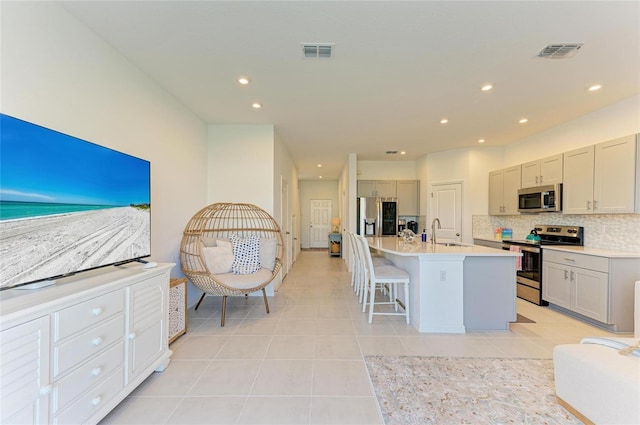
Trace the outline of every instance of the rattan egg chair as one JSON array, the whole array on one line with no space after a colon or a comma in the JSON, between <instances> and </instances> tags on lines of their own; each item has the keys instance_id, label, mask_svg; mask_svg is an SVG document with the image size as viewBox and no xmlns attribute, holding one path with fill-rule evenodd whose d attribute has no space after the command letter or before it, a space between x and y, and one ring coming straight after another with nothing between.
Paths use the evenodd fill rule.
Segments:
<instances>
[{"instance_id":1,"label":"rattan egg chair","mask_svg":"<svg viewBox=\"0 0 640 425\"><path fill-rule=\"evenodd\" d=\"M265 288L278 274L282 266L283 238L279 225L273 217L258 206L244 203L214 203L198 211L186 225L181 243L180 251L181 269L196 287L202 290L203 294L196 306L196 310L206 295L222 296L222 309L221 326L224 326L227 296L243 295L262 290L267 314L270 312ZM264 261L259 272L251 274L241 275L230 273L212 273L204 255L205 248L221 240L228 240L234 237L248 238L252 236L258 236L261 242L270 239L271 251L275 251L275 261Z\"/></svg>"}]
</instances>

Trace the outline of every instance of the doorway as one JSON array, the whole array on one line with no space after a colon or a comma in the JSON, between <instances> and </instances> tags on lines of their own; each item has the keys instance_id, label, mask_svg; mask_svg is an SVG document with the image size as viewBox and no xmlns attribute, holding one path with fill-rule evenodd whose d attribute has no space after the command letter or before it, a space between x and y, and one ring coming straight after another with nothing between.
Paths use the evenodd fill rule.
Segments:
<instances>
[{"instance_id":1,"label":"doorway","mask_svg":"<svg viewBox=\"0 0 640 425\"><path fill-rule=\"evenodd\" d=\"M431 200L431 220L437 217L440 221L442 229L437 230L437 239L448 239L461 242L463 238L462 232L463 224L462 199L462 182L452 182L450 183L438 183L432 185Z\"/></svg>"},{"instance_id":2,"label":"doorway","mask_svg":"<svg viewBox=\"0 0 640 425\"><path fill-rule=\"evenodd\" d=\"M328 248L328 236L332 211L332 200L312 200L310 202L310 215L309 238L309 248Z\"/></svg>"}]
</instances>

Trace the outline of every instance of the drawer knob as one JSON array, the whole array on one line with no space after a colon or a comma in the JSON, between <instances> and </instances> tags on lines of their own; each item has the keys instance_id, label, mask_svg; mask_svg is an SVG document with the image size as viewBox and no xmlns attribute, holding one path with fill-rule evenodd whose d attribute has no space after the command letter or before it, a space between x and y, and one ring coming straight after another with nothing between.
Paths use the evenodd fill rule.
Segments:
<instances>
[{"instance_id":1,"label":"drawer knob","mask_svg":"<svg viewBox=\"0 0 640 425\"><path fill-rule=\"evenodd\" d=\"M132 340L136 338L136 334L137 333L133 332L129 334L128 337L131 341Z\"/></svg>"},{"instance_id":2,"label":"drawer knob","mask_svg":"<svg viewBox=\"0 0 640 425\"><path fill-rule=\"evenodd\" d=\"M92 370L91 373L93 376L97 376L101 374L102 373L102 369L101 367L97 367Z\"/></svg>"},{"instance_id":3,"label":"drawer knob","mask_svg":"<svg viewBox=\"0 0 640 425\"><path fill-rule=\"evenodd\" d=\"M104 340L100 337L96 337L91 341L94 346L96 346L100 345L103 341Z\"/></svg>"},{"instance_id":4,"label":"drawer knob","mask_svg":"<svg viewBox=\"0 0 640 425\"><path fill-rule=\"evenodd\" d=\"M96 307L92 309L92 313L94 316L98 316L98 315L102 314L103 310L101 307Z\"/></svg>"},{"instance_id":5,"label":"drawer knob","mask_svg":"<svg viewBox=\"0 0 640 425\"><path fill-rule=\"evenodd\" d=\"M39 393L44 396L50 394L52 390L52 386L50 385L46 385L48 386L41 387Z\"/></svg>"},{"instance_id":6,"label":"drawer knob","mask_svg":"<svg viewBox=\"0 0 640 425\"><path fill-rule=\"evenodd\" d=\"M96 397L91 400L91 404L94 406L98 406L99 405L101 401L101 397L99 396L97 397Z\"/></svg>"}]
</instances>

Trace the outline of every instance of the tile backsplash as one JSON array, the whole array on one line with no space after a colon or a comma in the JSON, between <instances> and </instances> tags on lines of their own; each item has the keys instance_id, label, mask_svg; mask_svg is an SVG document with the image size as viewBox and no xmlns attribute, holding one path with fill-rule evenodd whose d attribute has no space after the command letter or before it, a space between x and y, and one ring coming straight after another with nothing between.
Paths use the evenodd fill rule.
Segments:
<instances>
[{"instance_id":1,"label":"tile backsplash","mask_svg":"<svg viewBox=\"0 0 640 425\"><path fill-rule=\"evenodd\" d=\"M585 247L615 250L640 253L640 214L613 214L591 215L569 215L558 213L545 213L528 215L500 216L474 215L472 219L472 233L474 238L493 239L495 227L505 227L513 229L513 240L524 239L537 224L548 225L571 225L584 227L584 243Z\"/></svg>"}]
</instances>

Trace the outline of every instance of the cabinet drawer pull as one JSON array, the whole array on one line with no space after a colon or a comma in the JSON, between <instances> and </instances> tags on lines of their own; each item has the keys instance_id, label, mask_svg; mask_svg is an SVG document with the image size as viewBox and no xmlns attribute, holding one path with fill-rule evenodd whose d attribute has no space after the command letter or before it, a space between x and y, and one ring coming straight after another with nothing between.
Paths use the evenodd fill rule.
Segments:
<instances>
[{"instance_id":1,"label":"cabinet drawer pull","mask_svg":"<svg viewBox=\"0 0 640 425\"><path fill-rule=\"evenodd\" d=\"M95 346L96 346L100 345L103 341L104 340L100 337L96 337L90 342Z\"/></svg>"},{"instance_id":2,"label":"cabinet drawer pull","mask_svg":"<svg viewBox=\"0 0 640 425\"><path fill-rule=\"evenodd\" d=\"M98 406L100 404L101 400L101 396L97 396L99 397L96 397L91 400L91 404L94 406Z\"/></svg>"},{"instance_id":3,"label":"cabinet drawer pull","mask_svg":"<svg viewBox=\"0 0 640 425\"><path fill-rule=\"evenodd\" d=\"M39 391L39 394L43 396L46 395L50 394L52 390L52 386L50 385L46 385L48 386L41 387Z\"/></svg>"},{"instance_id":4,"label":"cabinet drawer pull","mask_svg":"<svg viewBox=\"0 0 640 425\"><path fill-rule=\"evenodd\" d=\"M577 261L573 258L569 258L565 257L564 260L566 261L570 261L574 262Z\"/></svg>"},{"instance_id":5,"label":"cabinet drawer pull","mask_svg":"<svg viewBox=\"0 0 640 425\"><path fill-rule=\"evenodd\" d=\"M103 310L101 307L96 307L91 310L93 311L91 311L94 316L98 316L98 315L102 314Z\"/></svg>"},{"instance_id":6,"label":"cabinet drawer pull","mask_svg":"<svg viewBox=\"0 0 640 425\"><path fill-rule=\"evenodd\" d=\"M91 371L91 375L96 376L100 375L102 372L102 368L100 367L96 367Z\"/></svg>"}]
</instances>

